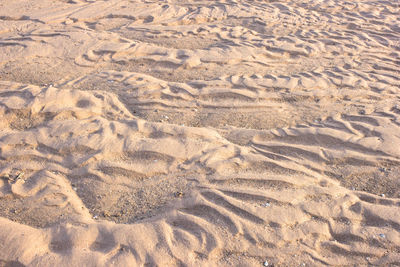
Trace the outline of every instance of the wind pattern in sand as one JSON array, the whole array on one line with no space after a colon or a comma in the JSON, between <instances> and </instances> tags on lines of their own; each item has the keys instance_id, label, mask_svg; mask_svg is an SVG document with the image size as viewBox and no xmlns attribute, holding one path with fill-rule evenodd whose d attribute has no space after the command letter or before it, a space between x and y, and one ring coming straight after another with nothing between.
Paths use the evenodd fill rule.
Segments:
<instances>
[{"instance_id":1,"label":"wind pattern in sand","mask_svg":"<svg viewBox=\"0 0 400 267\"><path fill-rule=\"evenodd\" d=\"M400 1L356 0L253 1L235 0L203 1L170 0L164 1L83 1L17 0L0 2L0 177L0 266L11 264L34 266L260 266L266 261L277 266L343 266L400 265Z\"/></svg>"}]
</instances>

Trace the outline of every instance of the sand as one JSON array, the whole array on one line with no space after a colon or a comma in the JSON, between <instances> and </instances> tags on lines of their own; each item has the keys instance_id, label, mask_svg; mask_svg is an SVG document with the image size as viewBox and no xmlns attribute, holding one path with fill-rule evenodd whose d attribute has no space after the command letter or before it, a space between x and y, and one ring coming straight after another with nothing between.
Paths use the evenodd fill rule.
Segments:
<instances>
[{"instance_id":1,"label":"sand","mask_svg":"<svg viewBox=\"0 0 400 267\"><path fill-rule=\"evenodd\" d=\"M0 266L264 266L400 266L400 1L356 0L247 1L241 0L197 1L51 0L0 0Z\"/></svg>"}]
</instances>

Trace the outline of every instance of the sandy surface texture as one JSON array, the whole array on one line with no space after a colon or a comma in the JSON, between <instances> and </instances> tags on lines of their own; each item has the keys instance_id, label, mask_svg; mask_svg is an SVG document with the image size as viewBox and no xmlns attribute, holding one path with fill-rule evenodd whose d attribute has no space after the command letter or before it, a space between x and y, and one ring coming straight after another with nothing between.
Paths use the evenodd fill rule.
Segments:
<instances>
[{"instance_id":1,"label":"sandy surface texture","mask_svg":"<svg viewBox=\"0 0 400 267\"><path fill-rule=\"evenodd\" d=\"M0 0L0 266L348 266L400 266L400 2L375 0L267 0L263 1L231 0L206 1L200 0L103 0Z\"/></svg>"}]
</instances>

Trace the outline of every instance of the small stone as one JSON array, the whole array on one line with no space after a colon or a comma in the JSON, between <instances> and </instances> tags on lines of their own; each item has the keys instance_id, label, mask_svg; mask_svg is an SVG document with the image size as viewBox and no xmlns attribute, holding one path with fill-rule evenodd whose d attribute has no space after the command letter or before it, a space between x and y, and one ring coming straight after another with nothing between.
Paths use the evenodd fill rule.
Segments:
<instances>
[{"instance_id":1,"label":"small stone","mask_svg":"<svg viewBox=\"0 0 400 267\"><path fill-rule=\"evenodd\" d=\"M15 180L21 179L23 177L24 173L25 172L20 172L15 178Z\"/></svg>"},{"instance_id":2,"label":"small stone","mask_svg":"<svg viewBox=\"0 0 400 267\"><path fill-rule=\"evenodd\" d=\"M184 193L180 191L178 192L177 192L174 194L176 198L177 197L183 197L184 195Z\"/></svg>"},{"instance_id":3,"label":"small stone","mask_svg":"<svg viewBox=\"0 0 400 267\"><path fill-rule=\"evenodd\" d=\"M103 214L104 217L110 217L111 215L108 211L104 211Z\"/></svg>"}]
</instances>

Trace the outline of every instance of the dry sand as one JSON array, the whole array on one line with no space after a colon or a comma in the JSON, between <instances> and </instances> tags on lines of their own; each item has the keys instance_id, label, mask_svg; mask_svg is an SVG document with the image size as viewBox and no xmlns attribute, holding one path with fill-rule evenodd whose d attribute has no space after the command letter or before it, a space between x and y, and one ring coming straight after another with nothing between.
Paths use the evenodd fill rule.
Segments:
<instances>
[{"instance_id":1,"label":"dry sand","mask_svg":"<svg viewBox=\"0 0 400 267\"><path fill-rule=\"evenodd\" d=\"M356 0L243 1L239 0L203 1L170 0L164 1L0 0L0 266L263 266L267 260L269 266L399 266L400 261L400 1Z\"/></svg>"}]
</instances>

